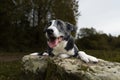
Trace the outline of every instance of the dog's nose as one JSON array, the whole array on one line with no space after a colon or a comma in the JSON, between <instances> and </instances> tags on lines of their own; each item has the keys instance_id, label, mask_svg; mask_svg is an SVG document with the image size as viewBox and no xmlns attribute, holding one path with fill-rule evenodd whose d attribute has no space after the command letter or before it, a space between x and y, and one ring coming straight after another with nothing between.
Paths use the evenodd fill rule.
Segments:
<instances>
[{"instance_id":1,"label":"dog's nose","mask_svg":"<svg viewBox=\"0 0 120 80\"><path fill-rule=\"evenodd\" d=\"M53 34L53 30L52 29L48 29L46 30L47 34Z\"/></svg>"}]
</instances>

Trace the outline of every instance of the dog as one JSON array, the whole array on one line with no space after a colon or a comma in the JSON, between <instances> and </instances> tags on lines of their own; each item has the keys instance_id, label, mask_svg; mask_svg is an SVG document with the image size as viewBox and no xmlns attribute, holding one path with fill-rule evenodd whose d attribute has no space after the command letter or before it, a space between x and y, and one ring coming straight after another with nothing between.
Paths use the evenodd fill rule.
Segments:
<instances>
[{"instance_id":1,"label":"dog","mask_svg":"<svg viewBox=\"0 0 120 80\"><path fill-rule=\"evenodd\" d=\"M76 45L74 41L74 39L71 34L71 32L75 32L76 31L76 27L68 22L65 22L61 20L57 19L58 20L53 20L49 21L49 22L45 28L44 31L47 39L48 49L43 53L40 55L47 56L55 56L63 58L76 57L80 58L82 60L87 63L91 62L96 63L98 62L98 59L92 56L88 55L83 51L79 51L79 50ZM39 53L31 53L33 54L29 54L32 55L39 55Z\"/></svg>"}]
</instances>

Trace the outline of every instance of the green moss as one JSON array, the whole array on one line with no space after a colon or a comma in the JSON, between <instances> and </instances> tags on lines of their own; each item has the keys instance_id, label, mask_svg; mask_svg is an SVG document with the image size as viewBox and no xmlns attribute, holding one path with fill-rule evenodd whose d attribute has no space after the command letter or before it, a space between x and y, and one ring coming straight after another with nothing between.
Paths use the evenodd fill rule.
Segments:
<instances>
[{"instance_id":1,"label":"green moss","mask_svg":"<svg viewBox=\"0 0 120 80\"><path fill-rule=\"evenodd\" d=\"M46 74L45 80L81 80L80 76L75 74L69 73L66 72L62 67L58 66L55 64L54 63L52 60L49 60L47 69Z\"/></svg>"}]
</instances>

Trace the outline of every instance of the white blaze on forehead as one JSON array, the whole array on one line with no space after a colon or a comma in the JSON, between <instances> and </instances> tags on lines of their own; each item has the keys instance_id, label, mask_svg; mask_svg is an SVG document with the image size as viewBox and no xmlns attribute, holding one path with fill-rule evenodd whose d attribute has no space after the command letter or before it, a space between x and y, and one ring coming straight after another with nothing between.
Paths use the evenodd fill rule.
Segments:
<instances>
[{"instance_id":1,"label":"white blaze on forehead","mask_svg":"<svg viewBox=\"0 0 120 80\"><path fill-rule=\"evenodd\" d=\"M61 36L59 31L56 26L58 24L55 24L55 20L52 20L52 24L48 27L48 29L52 29L53 31L54 36L57 37Z\"/></svg>"}]
</instances>

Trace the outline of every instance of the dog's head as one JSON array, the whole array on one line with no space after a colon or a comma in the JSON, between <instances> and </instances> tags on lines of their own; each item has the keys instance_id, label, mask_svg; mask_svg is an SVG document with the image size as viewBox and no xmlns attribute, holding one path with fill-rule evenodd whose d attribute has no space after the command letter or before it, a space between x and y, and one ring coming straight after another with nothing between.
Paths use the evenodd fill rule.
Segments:
<instances>
[{"instance_id":1,"label":"dog's head","mask_svg":"<svg viewBox=\"0 0 120 80\"><path fill-rule=\"evenodd\" d=\"M72 31L76 31L76 27L71 24L67 22L65 22L61 20L51 20L48 24L46 28L44 29L46 36L48 40L48 43L49 47L53 48L54 47L58 44L63 40L67 39L71 34Z\"/></svg>"}]
</instances>

